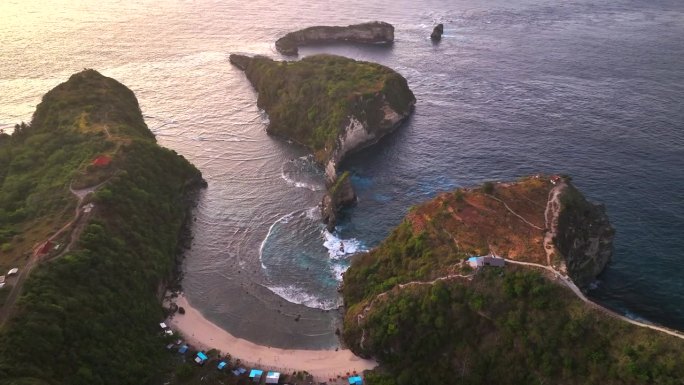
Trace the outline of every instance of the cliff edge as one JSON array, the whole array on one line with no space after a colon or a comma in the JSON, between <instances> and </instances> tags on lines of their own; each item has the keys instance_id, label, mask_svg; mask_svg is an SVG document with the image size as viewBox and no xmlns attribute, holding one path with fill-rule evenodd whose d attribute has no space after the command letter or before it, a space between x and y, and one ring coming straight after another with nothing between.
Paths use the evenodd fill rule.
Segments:
<instances>
[{"instance_id":1,"label":"cliff edge","mask_svg":"<svg viewBox=\"0 0 684 385\"><path fill-rule=\"evenodd\" d=\"M311 149L315 159L325 170L328 195L323 199L322 212L330 230L334 227L337 209L349 201L351 186L349 178L338 179L338 166L347 154L373 144L396 128L411 115L416 100L404 77L387 67L374 63L359 61L334 55L315 55L293 62L276 61L258 56L230 55L230 62L244 71L247 77L258 93L257 105L269 114L267 133L292 140ZM334 191L346 193L330 194L331 188L337 186Z\"/></svg>"},{"instance_id":2,"label":"cliff edge","mask_svg":"<svg viewBox=\"0 0 684 385\"><path fill-rule=\"evenodd\" d=\"M365 254L357 255L344 276L343 292L345 308L343 339L353 352L363 357L373 357L380 363L380 367L364 374L368 384L525 384L529 383L606 384L678 383L684 376L684 368L675 364L684 351L684 338L679 334L641 324L636 325L583 297L563 271L580 285L590 283L610 258L614 233L602 206L589 203L566 177L537 175L509 183L485 183L480 187L459 189L412 208L403 221L378 247ZM505 257L506 261L492 257L472 258L488 254Z\"/></svg>"},{"instance_id":3,"label":"cliff edge","mask_svg":"<svg viewBox=\"0 0 684 385\"><path fill-rule=\"evenodd\" d=\"M394 40L394 27L390 24L385 22L376 21L346 26L315 26L289 33L277 40L275 44L278 51L285 55L297 55L299 46L316 43L339 42L348 42L372 44L391 44Z\"/></svg>"}]
</instances>

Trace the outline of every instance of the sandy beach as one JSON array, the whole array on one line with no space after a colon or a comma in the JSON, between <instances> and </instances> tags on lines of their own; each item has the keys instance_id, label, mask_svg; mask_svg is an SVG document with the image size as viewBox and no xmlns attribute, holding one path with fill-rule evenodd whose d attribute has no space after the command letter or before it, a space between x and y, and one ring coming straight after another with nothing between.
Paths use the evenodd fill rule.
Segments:
<instances>
[{"instance_id":1,"label":"sandy beach","mask_svg":"<svg viewBox=\"0 0 684 385\"><path fill-rule=\"evenodd\" d=\"M192 307L184 296L180 295L174 302L185 309L185 314L176 314L167 320L167 324L173 329L181 333L193 347L201 349L217 349L249 364L255 365L262 369L272 369L288 372L305 370L318 379L325 380L356 371L360 373L365 370L374 368L378 364L374 361L363 359L356 356L348 349L332 350L319 350L283 349L260 345L251 342L234 336L207 319L196 309Z\"/></svg>"}]
</instances>

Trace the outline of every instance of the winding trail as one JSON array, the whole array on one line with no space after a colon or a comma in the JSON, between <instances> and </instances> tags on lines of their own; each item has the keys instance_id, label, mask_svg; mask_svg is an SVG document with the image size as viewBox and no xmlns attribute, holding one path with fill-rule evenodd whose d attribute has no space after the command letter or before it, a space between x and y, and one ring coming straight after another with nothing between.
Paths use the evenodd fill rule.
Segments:
<instances>
[{"instance_id":1,"label":"winding trail","mask_svg":"<svg viewBox=\"0 0 684 385\"><path fill-rule=\"evenodd\" d=\"M550 266L546 266L539 264L511 260L509 259L505 259L507 263L527 266L544 269L551 272L580 299L591 307L611 316L627 322L634 325L647 328L665 333L684 340L684 333L661 326L631 319L588 299L569 277L562 274Z\"/></svg>"},{"instance_id":2,"label":"winding trail","mask_svg":"<svg viewBox=\"0 0 684 385\"><path fill-rule=\"evenodd\" d=\"M502 203L507 210L527 224L537 229L545 231L543 245L547 260L547 265L513 260L504 258L507 263L542 269L550 272L576 295L580 299L591 307L608 315L634 325L651 329L684 339L684 333L661 326L635 320L629 318L588 299L585 295L574 283L570 277L566 275L564 265L558 271L552 264L551 256L558 252L554 242L558 231L558 218L561 206L560 196L567 187L566 182L561 180L549 191L547 202L544 214L546 229L536 226L514 211L502 200L489 194L485 195ZM357 315L357 324L362 330L360 345L362 349L366 334L365 329L361 326L363 321L378 300L382 299L397 288L402 289L406 287L420 285L431 285L439 281L460 278L472 279L472 275L451 274L429 281L414 281L398 285L374 297ZM495 254L490 245L490 250Z\"/></svg>"},{"instance_id":3,"label":"winding trail","mask_svg":"<svg viewBox=\"0 0 684 385\"><path fill-rule=\"evenodd\" d=\"M547 265L552 267L551 255L559 255L559 252L556 247L554 241L557 235L558 223L558 218L561 206L560 201L560 194L568 187L564 181L559 181L549 192L546 208L544 213L546 230L543 241L543 245L547 258Z\"/></svg>"},{"instance_id":4,"label":"winding trail","mask_svg":"<svg viewBox=\"0 0 684 385\"><path fill-rule=\"evenodd\" d=\"M501 199L489 194L484 194L484 195L501 203L502 203L507 210L522 221L532 227L539 230L543 231L546 230L530 222L510 208L506 203L505 201L501 200Z\"/></svg>"},{"instance_id":5,"label":"winding trail","mask_svg":"<svg viewBox=\"0 0 684 385\"><path fill-rule=\"evenodd\" d=\"M33 248L31 255L25 266L21 269L13 286L4 304L0 310L0 325L4 324L9 318L16 302L20 295L24 284L33 269L40 263L59 258L68 252L78 240L86 222L90 215L90 212L85 212L82 206L83 201L85 197L92 193L109 181L109 178L97 185L82 189L74 190L70 183L69 190L77 199L73 218L55 233L46 240ZM53 241L59 237L72 227L73 229L70 234L69 241L59 253L49 258L43 258L44 254L40 252L46 244Z\"/></svg>"}]
</instances>

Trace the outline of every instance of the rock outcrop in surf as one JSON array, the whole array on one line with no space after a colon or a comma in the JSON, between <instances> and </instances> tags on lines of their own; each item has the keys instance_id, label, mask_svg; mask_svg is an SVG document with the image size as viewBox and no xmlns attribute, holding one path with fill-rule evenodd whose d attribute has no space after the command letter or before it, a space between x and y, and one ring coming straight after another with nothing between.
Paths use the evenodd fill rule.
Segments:
<instances>
[{"instance_id":1,"label":"rock outcrop in surf","mask_svg":"<svg viewBox=\"0 0 684 385\"><path fill-rule=\"evenodd\" d=\"M347 154L373 144L396 128L409 117L413 110L416 100L404 77L387 67L374 63L359 61L334 55L315 55L293 62L282 62L259 56L251 57L235 54L230 56L231 63L243 70L258 93L257 105L269 114L268 133L286 138L305 146L311 150L317 163L325 168L327 193L322 203L322 213L329 230L333 231L339 208L354 201L349 175L338 178L338 166Z\"/></svg>"},{"instance_id":2,"label":"rock outcrop in surf","mask_svg":"<svg viewBox=\"0 0 684 385\"><path fill-rule=\"evenodd\" d=\"M394 40L394 27L390 24L385 22L376 21L346 26L315 26L289 33L276 41L275 45L277 50L284 55L297 55L299 46L316 43L341 42L347 42L373 44L391 44Z\"/></svg>"},{"instance_id":3,"label":"rock outcrop in surf","mask_svg":"<svg viewBox=\"0 0 684 385\"><path fill-rule=\"evenodd\" d=\"M434 27L432 34L431 32L431 40L436 41L440 41L443 33L444 27L441 23Z\"/></svg>"}]
</instances>

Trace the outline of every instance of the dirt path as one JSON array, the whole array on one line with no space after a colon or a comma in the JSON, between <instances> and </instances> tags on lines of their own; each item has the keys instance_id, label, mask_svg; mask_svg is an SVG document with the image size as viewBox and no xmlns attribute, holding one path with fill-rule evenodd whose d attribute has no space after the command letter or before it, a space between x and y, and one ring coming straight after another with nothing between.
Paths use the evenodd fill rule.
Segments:
<instances>
[{"instance_id":1,"label":"dirt path","mask_svg":"<svg viewBox=\"0 0 684 385\"><path fill-rule=\"evenodd\" d=\"M82 206L84 198L98 189L108 181L107 180L97 185L84 189L74 190L70 185L69 190L77 199L76 206L74 212L74 217L60 229L45 241L34 248L28 261L18 274L17 279L13 286L4 304L0 310L0 325L4 324L9 317L16 301L21 293L24 284L26 280L35 266L42 262L53 260L66 254L75 244L84 228L90 213L85 213ZM40 252L46 243L54 241L72 227L74 227L70 234L69 241L62 250L56 255L48 259L41 259L42 255Z\"/></svg>"},{"instance_id":2,"label":"dirt path","mask_svg":"<svg viewBox=\"0 0 684 385\"><path fill-rule=\"evenodd\" d=\"M492 195L488 194L483 194L490 198L495 200L503 204L506 209L515 216L525 223L534 228L543 231L544 229L530 222L510 208L504 201Z\"/></svg>"},{"instance_id":3,"label":"dirt path","mask_svg":"<svg viewBox=\"0 0 684 385\"><path fill-rule=\"evenodd\" d=\"M543 241L543 245L547 258L547 265L550 266L552 265L551 259L552 255L559 255L554 242L557 233L558 223L558 218L561 206L559 196L564 191L567 186L565 182L561 181L549 191L547 203L545 211L545 218L546 232Z\"/></svg>"},{"instance_id":4,"label":"dirt path","mask_svg":"<svg viewBox=\"0 0 684 385\"><path fill-rule=\"evenodd\" d=\"M400 284L384 292L379 294L367 305L364 308L357 316L357 325L361 326L361 323L365 317L371 310L376 301L386 297L389 293L397 288L402 289L406 287L426 285L434 285L436 282L461 278L472 279L473 274L466 275L460 274L448 274L448 275L437 278L431 281L413 281L401 284ZM365 329L362 328L362 337L359 345L363 348L363 344L365 339Z\"/></svg>"},{"instance_id":5,"label":"dirt path","mask_svg":"<svg viewBox=\"0 0 684 385\"><path fill-rule=\"evenodd\" d=\"M657 325L642 322L631 319L588 299L569 277L562 274L551 267L533 263L517 261L506 259L507 264L508 263L519 265L529 266L537 268L541 268L551 272L581 300L590 306L608 315L638 326L647 328L665 333L679 338L684 340L684 333L679 332L668 328Z\"/></svg>"}]
</instances>

